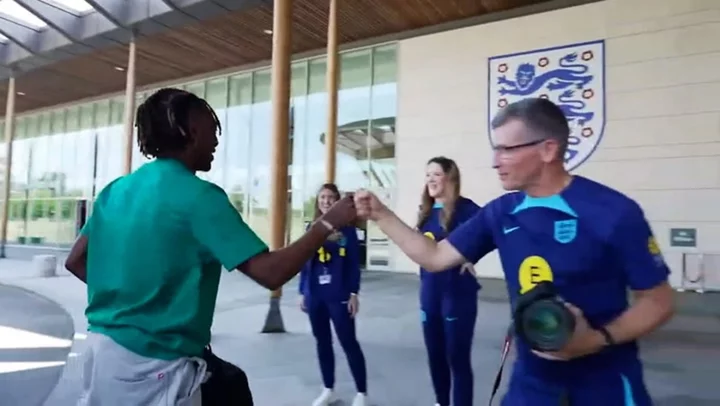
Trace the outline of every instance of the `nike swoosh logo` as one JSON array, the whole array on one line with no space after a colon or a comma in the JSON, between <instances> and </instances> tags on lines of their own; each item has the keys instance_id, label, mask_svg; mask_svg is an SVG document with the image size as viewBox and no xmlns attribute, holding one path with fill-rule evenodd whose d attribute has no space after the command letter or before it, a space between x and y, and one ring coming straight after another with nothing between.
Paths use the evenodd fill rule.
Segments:
<instances>
[{"instance_id":1,"label":"nike swoosh logo","mask_svg":"<svg viewBox=\"0 0 720 406\"><path fill-rule=\"evenodd\" d=\"M455 317L446 317L446 321L447 321L451 322L456 320L459 318Z\"/></svg>"},{"instance_id":2,"label":"nike swoosh logo","mask_svg":"<svg viewBox=\"0 0 720 406\"><path fill-rule=\"evenodd\" d=\"M518 227L513 227L509 228L503 228L503 230L504 234L508 234L520 228Z\"/></svg>"}]
</instances>

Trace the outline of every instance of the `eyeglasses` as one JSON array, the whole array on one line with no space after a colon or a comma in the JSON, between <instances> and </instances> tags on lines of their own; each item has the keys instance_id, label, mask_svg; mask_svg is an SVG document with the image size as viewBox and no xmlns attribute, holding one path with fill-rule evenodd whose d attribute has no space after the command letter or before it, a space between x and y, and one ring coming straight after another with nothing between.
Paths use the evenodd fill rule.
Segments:
<instances>
[{"instance_id":1,"label":"eyeglasses","mask_svg":"<svg viewBox=\"0 0 720 406\"><path fill-rule=\"evenodd\" d=\"M507 146L505 145L493 145L493 149L496 153L501 154L507 154L517 150L537 145L547 140L545 137L540 139L536 140L525 143Z\"/></svg>"}]
</instances>

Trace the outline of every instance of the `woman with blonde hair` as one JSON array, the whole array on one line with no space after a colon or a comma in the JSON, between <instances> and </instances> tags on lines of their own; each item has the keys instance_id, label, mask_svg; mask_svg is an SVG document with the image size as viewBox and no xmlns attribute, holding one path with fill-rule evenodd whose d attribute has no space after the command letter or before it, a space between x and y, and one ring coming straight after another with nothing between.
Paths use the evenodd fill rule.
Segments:
<instances>
[{"instance_id":1,"label":"woman with blonde hair","mask_svg":"<svg viewBox=\"0 0 720 406\"><path fill-rule=\"evenodd\" d=\"M420 293L421 317L431 376L436 398L436 406L449 406L452 388L452 406L473 406L473 373L471 363L471 350L476 319L479 285L472 270L472 263L440 272L432 273L420 268L421 284ZM460 195L460 173L456 163L447 157L436 157L429 160L426 167L426 176L417 224L417 230L426 236L437 241L444 239L452 230L470 218L479 210L479 205Z\"/></svg>"}]
</instances>

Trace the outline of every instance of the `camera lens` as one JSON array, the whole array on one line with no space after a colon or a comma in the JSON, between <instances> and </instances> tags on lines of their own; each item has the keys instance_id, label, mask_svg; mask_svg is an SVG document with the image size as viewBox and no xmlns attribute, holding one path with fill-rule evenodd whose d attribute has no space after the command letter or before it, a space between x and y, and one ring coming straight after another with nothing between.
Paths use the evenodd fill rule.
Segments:
<instances>
[{"instance_id":1,"label":"camera lens","mask_svg":"<svg viewBox=\"0 0 720 406\"><path fill-rule=\"evenodd\" d=\"M557 334L557 331L560 325L560 321L556 314L551 310L541 309L529 317L527 329L543 336L545 336Z\"/></svg>"},{"instance_id":2,"label":"camera lens","mask_svg":"<svg viewBox=\"0 0 720 406\"><path fill-rule=\"evenodd\" d=\"M529 305L523 313L521 321L525 337L532 348L542 351L557 351L563 348L572 335L575 325L573 316L563 304L552 300L540 300Z\"/></svg>"}]
</instances>

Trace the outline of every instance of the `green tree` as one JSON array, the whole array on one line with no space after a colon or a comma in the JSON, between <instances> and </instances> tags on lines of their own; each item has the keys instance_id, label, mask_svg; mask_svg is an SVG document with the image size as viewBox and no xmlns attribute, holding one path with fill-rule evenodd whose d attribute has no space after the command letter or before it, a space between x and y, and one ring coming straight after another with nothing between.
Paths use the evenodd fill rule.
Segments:
<instances>
[{"instance_id":1,"label":"green tree","mask_svg":"<svg viewBox=\"0 0 720 406\"><path fill-rule=\"evenodd\" d=\"M239 213L243 213L245 208L245 195L241 185L233 185L229 190L228 196L231 202L236 209Z\"/></svg>"},{"instance_id":2,"label":"green tree","mask_svg":"<svg viewBox=\"0 0 720 406\"><path fill-rule=\"evenodd\" d=\"M304 218L307 219L312 219L314 215L315 211L315 206L316 198L315 196L311 196L304 202L303 207Z\"/></svg>"},{"instance_id":3,"label":"green tree","mask_svg":"<svg viewBox=\"0 0 720 406\"><path fill-rule=\"evenodd\" d=\"M245 198L244 194L240 193L229 193L229 198L232 204L240 214L244 212L245 204Z\"/></svg>"}]
</instances>

